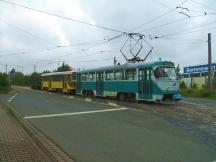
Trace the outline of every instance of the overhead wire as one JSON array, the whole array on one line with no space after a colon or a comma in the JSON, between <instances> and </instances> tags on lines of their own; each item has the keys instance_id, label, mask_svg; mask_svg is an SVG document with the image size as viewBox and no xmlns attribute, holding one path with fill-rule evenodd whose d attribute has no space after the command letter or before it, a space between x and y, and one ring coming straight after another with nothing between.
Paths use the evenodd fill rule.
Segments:
<instances>
[{"instance_id":1,"label":"overhead wire","mask_svg":"<svg viewBox=\"0 0 216 162\"><path fill-rule=\"evenodd\" d=\"M83 57L87 57L96 55L108 52L112 52L110 51L100 50L102 51L98 51L96 52L97 51L90 53L86 53L88 54L81 56ZM36 63L36 64L40 64L40 62L53 62L51 61L56 62L64 62L65 60L60 61L56 61L57 58L53 58L55 59L51 58L52 59L54 60L39 59ZM70 56L70 59L76 59L74 60L79 59L80 59L80 56L76 56L78 57L73 57L71 58ZM69 56L72 54L74 53L69 53L71 54ZM61 58L63 57L58 57Z\"/></svg>"},{"instance_id":2,"label":"overhead wire","mask_svg":"<svg viewBox=\"0 0 216 162\"><path fill-rule=\"evenodd\" d=\"M48 43L57 45L59 45L49 40L47 40L36 35L28 31L23 29L20 27L19 27L16 25L9 23L1 18L0 17L0 21L5 24L6 24L11 27L15 28L17 30L22 31L22 32L31 36L37 39L48 42Z\"/></svg>"},{"instance_id":3,"label":"overhead wire","mask_svg":"<svg viewBox=\"0 0 216 162\"><path fill-rule=\"evenodd\" d=\"M173 39L187 41L193 41L202 42L206 42L206 40L201 39L197 39L193 38L195 39L191 38L187 38L175 37L167 37L163 39Z\"/></svg>"},{"instance_id":4,"label":"overhead wire","mask_svg":"<svg viewBox=\"0 0 216 162\"><path fill-rule=\"evenodd\" d=\"M36 12L37 12L48 15L56 17L67 20L82 24L89 25L87 26L92 26L97 28L101 28L102 29L111 31L120 33L125 34L125 32L123 31L118 30L107 27L94 24L80 20L76 19L63 16L56 14L43 10L41 10L30 7L19 4L5 0L0 0L0 2L6 3L12 5L23 8Z\"/></svg>"},{"instance_id":5,"label":"overhead wire","mask_svg":"<svg viewBox=\"0 0 216 162\"><path fill-rule=\"evenodd\" d=\"M186 17L188 18L182 18L171 21L168 22L160 25L154 26L150 28L145 29L139 32L143 33L143 32L155 29L166 26L172 24L173 24L186 20L188 20L190 18ZM191 16L190 19L191 19L194 18L196 18L205 16L207 15L198 15L194 16Z\"/></svg>"},{"instance_id":6,"label":"overhead wire","mask_svg":"<svg viewBox=\"0 0 216 162\"><path fill-rule=\"evenodd\" d=\"M113 59L110 57L108 58L99 59L85 60L80 60L66 61L58 61L52 62L54 61L48 62L50 63L40 65L40 67L45 67L49 65L51 65L62 62L70 62L77 63L75 62L82 63L80 62L86 63L86 62L90 63L94 62L95 64L95 61L107 61L109 59Z\"/></svg>"},{"instance_id":7,"label":"overhead wire","mask_svg":"<svg viewBox=\"0 0 216 162\"><path fill-rule=\"evenodd\" d=\"M182 18L170 21L166 23L160 25L152 26L154 27L147 28L139 32L143 33L143 32L155 29L166 26L172 24L177 23L181 21L184 21L189 19L187 16L186 18ZM209 15L214 15L214 13L210 13L202 12L200 13L204 13L200 15L190 16L190 20L192 18L196 18ZM173 8L161 2L156 1L158 0L152 0L155 2L166 8L170 9ZM181 4L177 5L180 7L189 0L187 0L183 1Z\"/></svg>"},{"instance_id":8,"label":"overhead wire","mask_svg":"<svg viewBox=\"0 0 216 162\"><path fill-rule=\"evenodd\" d=\"M169 9L169 10L157 16L146 22L131 29L128 31L133 31L145 25L147 25L163 17L176 10L176 6L175 8L168 7ZM178 5L180 6L187 2L189 0L184 0L183 2ZM151 0L153 1L155 0Z\"/></svg>"},{"instance_id":9,"label":"overhead wire","mask_svg":"<svg viewBox=\"0 0 216 162\"><path fill-rule=\"evenodd\" d=\"M156 39L161 38L167 37L170 36L176 35L187 32L188 31L192 31L190 30L194 31L193 30L201 27L210 25L215 24L216 24L216 21L211 22L206 24L199 25L194 27L184 29L180 31L175 32L168 34L160 36L157 36Z\"/></svg>"},{"instance_id":10,"label":"overhead wire","mask_svg":"<svg viewBox=\"0 0 216 162\"><path fill-rule=\"evenodd\" d=\"M4 57L11 56L19 55L28 54L41 52L48 51L60 48L58 47L52 47L54 48L49 48L33 51L35 50L31 51L17 52L6 54L4 54L0 55L0 57Z\"/></svg>"},{"instance_id":11,"label":"overhead wire","mask_svg":"<svg viewBox=\"0 0 216 162\"><path fill-rule=\"evenodd\" d=\"M209 9L213 11L216 11L216 9L214 8L212 8L208 6L207 5L200 2L194 0L190 0L192 3L197 4L207 9Z\"/></svg>"},{"instance_id":12,"label":"overhead wire","mask_svg":"<svg viewBox=\"0 0 216 162\"><path fill-rule=\"evenodd\" d=\"M188 32L180 33L176 35L181 35L190 34L203 31L206 31L213 30L211 31L216 30L216 27L211 27L213 28L210 28L199 30Z\"/></svg>"},{"instance_id":13,"label":"overhead wire","mask_svg":"<svg viewBox=\"0 0 216 162\"><path fill-rule=\"evenodd\" d=\"M39 49L28 49L33 51L30 51L16 52L0 55L0 57L11 56L16 55L20 55L34 53L43 52L53 50L65 48L72 47L77 47L87 45L93 45L87 48L80 49L80 50L85 51L89 50L90 49L98 46L104 44L106 44L108 41L104 39L100 39L100 40L91 41L80 43L73 44L62 46L56 46L51 48ZM114 40L113 38L112 40ZM98 44L95 44L96 43Z\"/></svg>"},{"instance_id":14,"label":"overhead wire","mask_svg":"<svg viewBox=\"0 0 216 162\"><path fill-rule=\"evenodd\" d=\"M85 52L91 49L105 44L109 42L108 40L108 42L106 41L104 42L102 42L87 48L78 50L79 51L75 51L71 53L67 54L52 58L53 59L63 58L69 56L70 56L75 53L81 52Z\"/></svg>"}]
</instances>

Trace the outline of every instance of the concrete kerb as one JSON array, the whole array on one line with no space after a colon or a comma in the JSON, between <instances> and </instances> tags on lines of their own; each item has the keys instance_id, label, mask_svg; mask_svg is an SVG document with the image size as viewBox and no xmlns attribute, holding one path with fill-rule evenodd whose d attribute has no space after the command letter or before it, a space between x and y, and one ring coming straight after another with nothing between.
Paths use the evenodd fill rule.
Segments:
<instances>
[{"instance_id":1,"label":"concrete kerb","mask_svg":"<svg viewBox=\"0 0 216 162\"><path fill-rule=\"evenodd\" d=\"M30 122L23 118L23 116L19 113L15 111L13 107L5 103L2 103L0 100L0 104L1 104L6 108L8 109L9 113L11 113L18 121L23 128L31 138L37 145L48 157L52 159L52 161L61 161L72 162L76 162L65 152L64 152L62 148L53 142L53 140L43 133L37 128L30 123Z\"/></svg>"}]
</instances>

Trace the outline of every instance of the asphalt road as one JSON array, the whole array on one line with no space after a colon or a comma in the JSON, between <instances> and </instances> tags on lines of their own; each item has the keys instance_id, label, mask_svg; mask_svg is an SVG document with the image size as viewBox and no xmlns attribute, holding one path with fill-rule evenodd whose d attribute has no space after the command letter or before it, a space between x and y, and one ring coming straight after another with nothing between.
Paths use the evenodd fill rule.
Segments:
<instances>
[{"instance_id":1,"label":"asphalt road","mask_svg":"<svg viewBox=\"0 0 216 162\"><path fill-rule=\"evenodd\" d=\"M92 102L89 100L80 99L75 97L61 95L39 91L35 91L19 89L16 95L12 94L0 95L0 100L9 104L17 111L21 113L25 117L35 126L38 128L73 157L73 159L79 162L139 162L143 161L152 162L212 162L216 160L216 151L212 149L199 139L191 134L158 116L148 112L122 107L117 107L113 104L105 104Z\"/></svg>"}]
</instances>

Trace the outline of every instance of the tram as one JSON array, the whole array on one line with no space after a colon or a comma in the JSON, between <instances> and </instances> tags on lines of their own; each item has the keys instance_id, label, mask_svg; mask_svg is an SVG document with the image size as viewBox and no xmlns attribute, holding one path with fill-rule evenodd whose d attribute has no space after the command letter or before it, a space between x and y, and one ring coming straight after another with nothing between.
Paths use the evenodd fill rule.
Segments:
<instances>
[{"instance_id":1,"label":"tram","mask_svg":"<svg viewBox=\"0 0 216 162\"><path fill-rule=\"evenodd\" d=\"M120 101L131 100L136 100L159 101L176 101L182 99L178 91L179 85L179 81L176 74L175 70L175 66L173 62L165 61L155 61L157 62L145 63L128 63L128 64L112 66L86 70L81 70L76 72L77 79L76 88L76 93L84 95L106 97L117 97Z\"/></svg>"},{"instance_id":2,"label":"tram","mask_svg":"<svg viewBox=\"0 0 216 162\"><path fill-rule=\"evenodd\" d=\"M70 93L75 93L76 91L76 72L74 71L67 71L63 72L58 72L48 73L42 74L42 90L53 91L57 92Z\"/></svg>"}]
</instances>

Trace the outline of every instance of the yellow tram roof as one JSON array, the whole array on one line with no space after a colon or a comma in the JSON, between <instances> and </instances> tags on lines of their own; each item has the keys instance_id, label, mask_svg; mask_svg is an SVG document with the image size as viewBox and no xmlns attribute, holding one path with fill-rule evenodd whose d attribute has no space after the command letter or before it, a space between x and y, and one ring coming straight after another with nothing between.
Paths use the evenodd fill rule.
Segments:
<instances>
[{"instance_id":1,"label":"yellow tram roof","mask_svg":"<svg viewBox=\"0 0 216 162\"><path fill-rule=\"evenodd\" d=\"M43 76L50 76L59 75L72 74L76 72L73 70L71 71L57 72L47 73L40 75Z\"/></svg>"}]
</instances>

